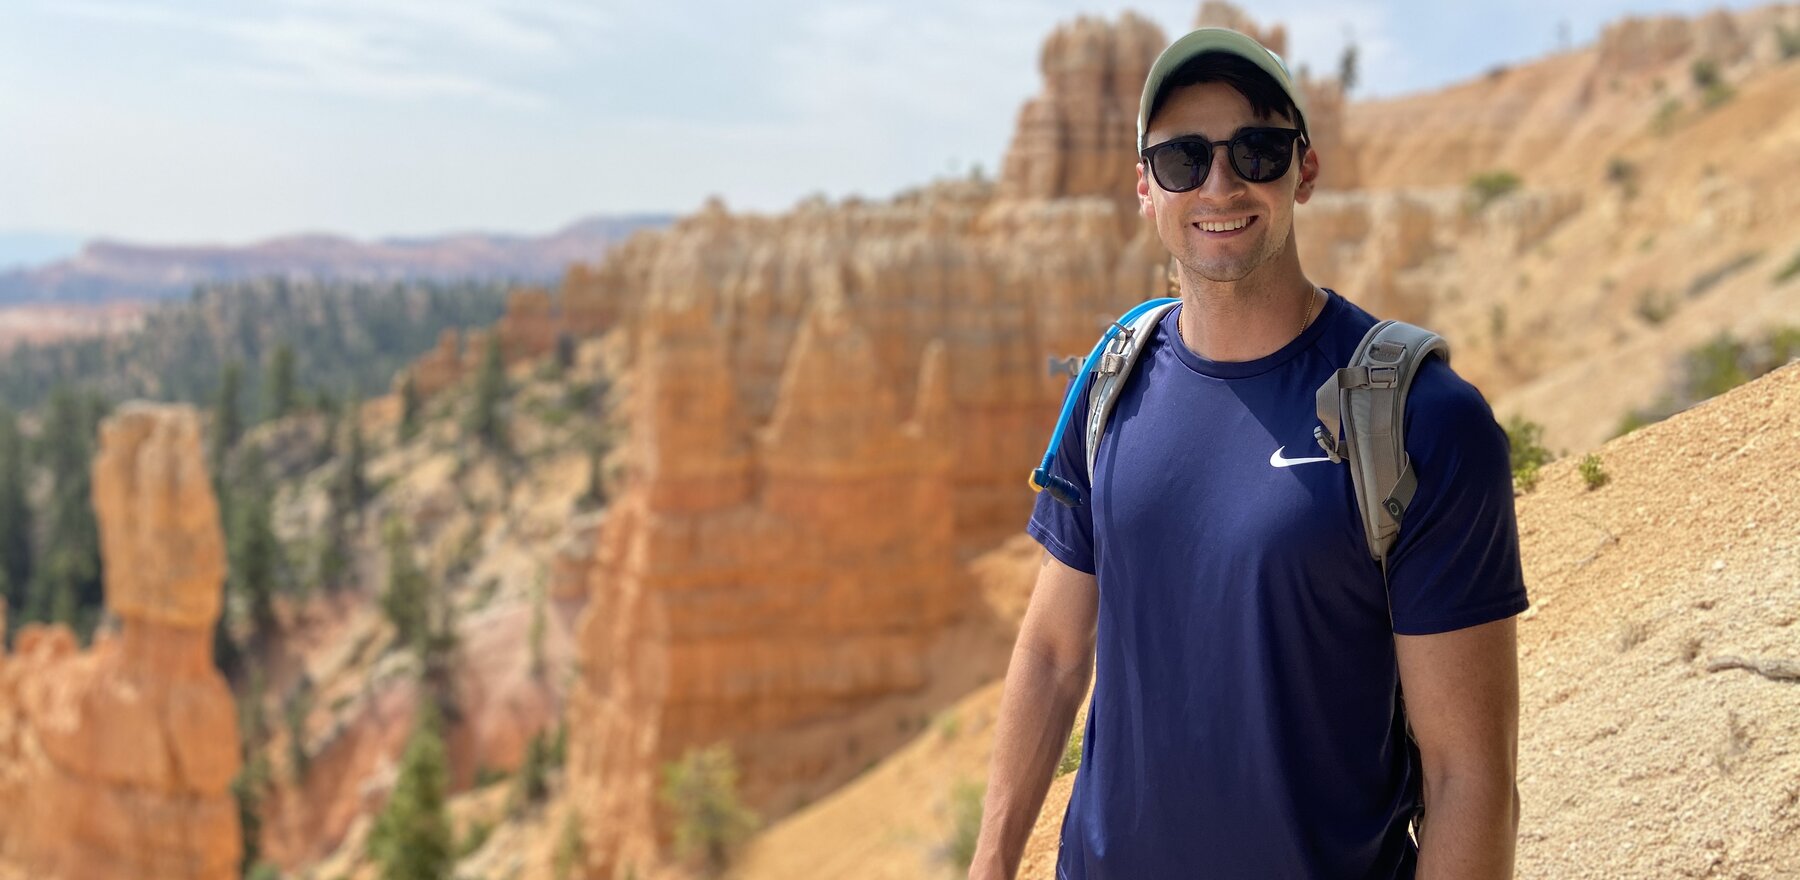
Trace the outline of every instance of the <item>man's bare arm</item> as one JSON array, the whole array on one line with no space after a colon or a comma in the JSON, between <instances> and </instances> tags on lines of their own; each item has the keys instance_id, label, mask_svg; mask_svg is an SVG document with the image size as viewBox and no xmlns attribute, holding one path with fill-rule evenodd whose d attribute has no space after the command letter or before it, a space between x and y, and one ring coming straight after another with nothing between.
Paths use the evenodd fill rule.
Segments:
<instances>
[{"instance_id":1,"label":"man's bare arm","mask_svg":"<svg viewBox=\"0 0 1800 880\"><path fill-rule=\"evenodd\" d=\"M1519 806L1516 784L1518 712L1518 681L1515 618L1509 618L1474 627L1428 636L1396 636L1399 671L1408 714L1423 760L1425 813L1419 831L1419 880L1508 880L1513 877Z\"/></svg>"},{"instance_id":2,"label":"man's bare arm","mask_svg":"<svg viewBox=\"0 0 1800 880\"><path fill-rule=\"evenodd\" d=\"M969 875L972 880L1013 880L1029 837L1091 678L1099 593L1095 576L1072 569L1046 552L1009 664L998 718L981 828Z\"/></svg>"}]
</instances>

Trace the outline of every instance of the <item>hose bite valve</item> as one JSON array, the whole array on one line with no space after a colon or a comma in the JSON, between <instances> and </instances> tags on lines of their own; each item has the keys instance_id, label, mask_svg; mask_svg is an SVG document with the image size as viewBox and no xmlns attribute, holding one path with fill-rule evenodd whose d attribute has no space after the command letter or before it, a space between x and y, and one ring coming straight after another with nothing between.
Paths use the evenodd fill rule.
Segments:
<instances>
[{"instance_id":1,"label":"hose bite valve","mask_svg":"<svg viewBox=\"0 0 1800 880\"><path fill-rule=\"evenodd\" d=\"M1072 508L1080 506L1082 502L1081 490L1072 483L1062 478L1049 474L1046 469L1040 467L1033 471L1028 481L1034 492L1049 491L1053 498L1065 506Z\"/></svg>"}]
</instances>

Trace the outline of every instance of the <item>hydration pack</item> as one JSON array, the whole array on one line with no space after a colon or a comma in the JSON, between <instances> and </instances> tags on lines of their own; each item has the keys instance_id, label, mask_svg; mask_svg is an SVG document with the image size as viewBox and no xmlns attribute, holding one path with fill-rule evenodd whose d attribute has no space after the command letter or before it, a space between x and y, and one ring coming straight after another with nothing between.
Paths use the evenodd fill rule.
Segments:
<instances>
[{"instance_id":1,"label":"hydration pack","mask_svg":"<svg viewBox=\"0 0 1800 880\"><path fill-rule=\"evenodd\" d=\"M1449 345L1437 334L1403 322L1387 320L1376 323L1359 342L1347 365L1335 371L1315 392L1319 422L1314 437L1332 463L1348 463L1371 557L1384 567L1418 483L1403 446L1405 401L1414 375L1426 358L1435 355L1449 360ZM1088 485L1092 485L1097 450L1114 405L1156 325L1180 300L1160 297L1135 306L1110 326L1078 369L1073 358L1051 360L1052 370L1075 372L1042 464L1032 472L1029 482L1034 491L1049 491L1056 500L1071 508L1083 504L1082 492L1074 483L1049 473L1053 457L1070 422L1087 378L1093 384L1084 426Z\"/></svg>"}]
</instances>

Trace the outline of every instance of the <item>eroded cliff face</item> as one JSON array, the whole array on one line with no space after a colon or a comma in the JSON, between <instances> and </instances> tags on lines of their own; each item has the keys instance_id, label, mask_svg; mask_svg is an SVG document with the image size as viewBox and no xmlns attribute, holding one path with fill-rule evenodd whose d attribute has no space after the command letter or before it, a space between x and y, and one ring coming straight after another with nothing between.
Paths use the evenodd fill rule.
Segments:
<instances>
[{"instance_id":1,"label":"eroded cliff face","mask_svg":"<svg viewBox=\"0 0 1800 880\"><path fill-rule=\"evenodd\" d=\"M100 452L93 469L93 496L105 562L106 606L119 625L83 653L66 627L29 626L20 631L14 653L0 657L0 834L0 852L39 877L67 880L136 877L219 879L238 877L240 844L237 808L227 788L240 762L236 714L230 691L211 661L213 625L219 615L225 569L223 542L195 413L188 407L128 404L101 426Z\"/></svg>"},{"instance_id":2,"label":"eroded cliff face","mask_svg":"<svg viewBox=\"0 0 1800 880\"><path fill-rule=\"evenodd\" d=\"M678 224L660 245L626 254L620 289L640 291L626 320L635 344L627 391L626 489L606 514L581 632L583 672L572 697L570 779L586 820L593 874L656 863L671 829L655 798L661 767L690 749L726 741L739 758L746 800L773 816L836 786L923 724L943 683L995 674L1002 656L956 658L943 647L972 607L961 565L968 553L1022 527L1030 499L1021 482L1040 454L1062 381L1047 375L1045 353L1082 348L1124 303L1115 279L1132 268L1112 204L1100 200L1006 201L979 183L939 184L889 203L805 207L781 218L735 217L715 209Z\"/></svg>"}]
</instances>

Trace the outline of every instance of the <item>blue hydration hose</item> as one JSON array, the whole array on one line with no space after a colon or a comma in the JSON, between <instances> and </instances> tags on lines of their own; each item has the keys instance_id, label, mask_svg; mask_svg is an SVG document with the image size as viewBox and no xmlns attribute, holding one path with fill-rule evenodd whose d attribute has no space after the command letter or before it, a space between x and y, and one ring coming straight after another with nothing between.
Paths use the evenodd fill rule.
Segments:
<instances>
[{"instance_id":1,"label":"blue hydration hose","mask_svg":"<svg viewBox=\"0 0 1800 880\"><path fill-rule=\"evenodd\" d=\"M1048 490L1056 500L1068 507L1077 507L1083 503L1081 490L1072 482L1049 473L1054 456L1070 423L1076 405L1082 394L1085 379L1092 375L1106 348L1119 332L1145 312L1162 305L1175 302L1178 298L1155 298L1135 306L1111 325L1096 344L1069 386L1063 405L1040 466L1031 473L1028 483L1035 493Z\"/></svg>"}]
</instances>

